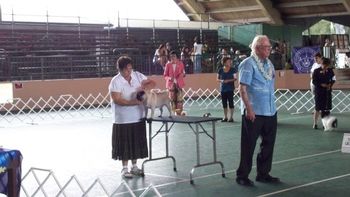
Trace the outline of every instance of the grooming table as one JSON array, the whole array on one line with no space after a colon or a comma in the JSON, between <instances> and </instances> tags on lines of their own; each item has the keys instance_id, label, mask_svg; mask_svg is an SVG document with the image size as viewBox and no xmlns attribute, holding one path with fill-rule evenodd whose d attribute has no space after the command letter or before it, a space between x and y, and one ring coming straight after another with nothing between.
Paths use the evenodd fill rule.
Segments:
<instances>
[{"instance_id":1,"label":"grooming table","mask_svg":"<svg viewBox=\"0 0 350 197\"><path fill-rule=\"evenodd\" d=\"M19 150L12 150L0 148L0 193L2 193L8 196L9 197L17 197L20 195L21 179L21 166L22 156Z\"/></svg>"},{"instance_id":2,"label":"grooming table","mask_svg":"<svg viewBox=\"0 0 350 197\"><path fill-rule=\"evenodd\" d=\"M186 124L191 128L196 137L196 147L197 163L192 169L190 173L190 183L193 184L193 174L195 169L200 167L217 164L221 166L222 173L222 177L225 177L224 166L221 161L217 161L216 150L216 132L215 127L216 121L221 120L221 118L213 117L205 117L183 116L174 116L170 117L157 117L146 120L149 126L149 135L148 139L149 143L149 159L145 160L142 164L142 170L144 173L144 167L145 163L152 161L170 158L173 162L174 166L174 171L176 171L176 161L174 157L169 155L168 138L168 134L171 130L175 123L179 123ZM205 134L212 140L213 156L213 161L204 163L201 163L200 156L200 146L199 135L201 134ZM157 136L160 133L165 133L165 144L166 152L164 157L152 158L152 142L153 138ZM161 122L162 126L153 134L152 127L152 122ZM209 123L211 122L211 128L212 132L209 133L201 123Z\"/></svg>"}]
</instances>

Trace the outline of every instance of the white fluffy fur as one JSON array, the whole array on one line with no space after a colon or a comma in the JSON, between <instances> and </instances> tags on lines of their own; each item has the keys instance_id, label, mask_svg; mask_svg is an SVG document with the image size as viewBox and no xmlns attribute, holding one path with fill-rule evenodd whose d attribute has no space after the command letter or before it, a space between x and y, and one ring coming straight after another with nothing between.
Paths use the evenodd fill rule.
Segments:
<instances>
[{"instance_id":1,"label":"white fluffy fur","mask_svg":"<svg viewBox=\"0 0 350 197\"><path fill-rule=\"evenodd\" d=\"M336 124L334 128L332 123L337 122L337 118L334 116L329 115L322 118L322 120L323 128L324 126L324 131L331 131L335 129L337 125Z\"/></svg>"}]
</instances>

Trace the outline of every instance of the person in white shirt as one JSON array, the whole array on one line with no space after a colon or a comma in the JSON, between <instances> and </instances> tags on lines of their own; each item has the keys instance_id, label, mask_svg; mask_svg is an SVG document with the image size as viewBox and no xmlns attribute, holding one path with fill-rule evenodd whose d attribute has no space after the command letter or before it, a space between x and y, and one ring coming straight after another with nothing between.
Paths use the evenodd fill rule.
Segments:
<instances>
[{"instance_id":1,"label":"person in white shirt","mask_svg":"<svg viewBox=\"0 0 350 197\"><path fill-rule=\"evenodd\" d=\"M142 91L147 87L155 87L155 82L149 79L143 74L132 69L132 59L126 56L121 56L117 61L117 66L119 73L113 77L109 85L109 91L111 99L112 118L113 122L112 139L112 158L115 160L121 160L123 168L121 173L123 178L131 178L136 175L143 175L142 170L137 167L137 159L139 159L148 157L145 116L144 110L143 101L137 99L137 92ZM132 161L132 167L130 171L128 169L128 160Z\"/></svg>"},{"instance_id":2,"label":"person in white shirt","mask_svg":"<svg viewBox=\"0 0 350 197\"><path fill-rule=\"evenodd\" d=\"M314 55L314 59L315 61L310 71L310 76L311 80L310 81L310 89L313 95L315 95L315 88L312 82L313 78L312 80L313 73L316 69L320 68L322 64L322 56L319 52ZM317 126L317 122L318 118L320 115L320 111L318 111L314 109L313 116L313 127L314 129L318 129Z\"/></svg>"},{"instance_id":3,"label":"person in white shirt","mask_svg":"<svg viewBox=\"0 0 350 197\"><path fill-rule=\"evenodd\" d=\"M194 62L194 73L201 73L202 69L201 68L201 64L202 58L201 60L202 55L202 51L203 45L200 41L201 40L197 37L195 37L194 40L194 46L193 44L194 48L193 49L195 57Z\"/></svg>"}]
</instances>

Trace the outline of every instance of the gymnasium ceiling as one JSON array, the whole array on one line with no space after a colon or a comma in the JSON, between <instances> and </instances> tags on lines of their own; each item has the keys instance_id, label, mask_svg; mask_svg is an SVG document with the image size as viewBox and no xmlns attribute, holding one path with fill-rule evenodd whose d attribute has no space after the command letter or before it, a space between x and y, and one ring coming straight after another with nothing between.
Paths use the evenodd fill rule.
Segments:
<instances>
[{"instance_id":1,"label":"gymnasium ceiling","mask_svg":"<svg viewBox=\"0 0 350 197\"><path fill-rule=\"evenodd\" d=\"M174 0L177 5L181 8L191 21L212 21L236 24L265 23L275 25L298 25L306 28L323 19L348 26L350 26L350 0Z\"/></svg>"}]
</instances>

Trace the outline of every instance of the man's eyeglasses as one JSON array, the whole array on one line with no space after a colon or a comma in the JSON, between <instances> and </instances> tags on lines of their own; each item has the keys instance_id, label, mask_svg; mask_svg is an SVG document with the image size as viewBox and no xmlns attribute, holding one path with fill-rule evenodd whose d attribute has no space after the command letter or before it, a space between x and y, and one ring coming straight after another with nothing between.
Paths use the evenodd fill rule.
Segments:
<instances>
[{"instance_id":1,"label":"man's eyeglasses","mask_svg":"<svg viewBox=\"0 0 350 197\"><path fill-rule=\"evenodd\" d=\"M267 49L271 50L272 48L272 46L270 45L260 45L261 48Z\"/></svg>"}]
</instances>

